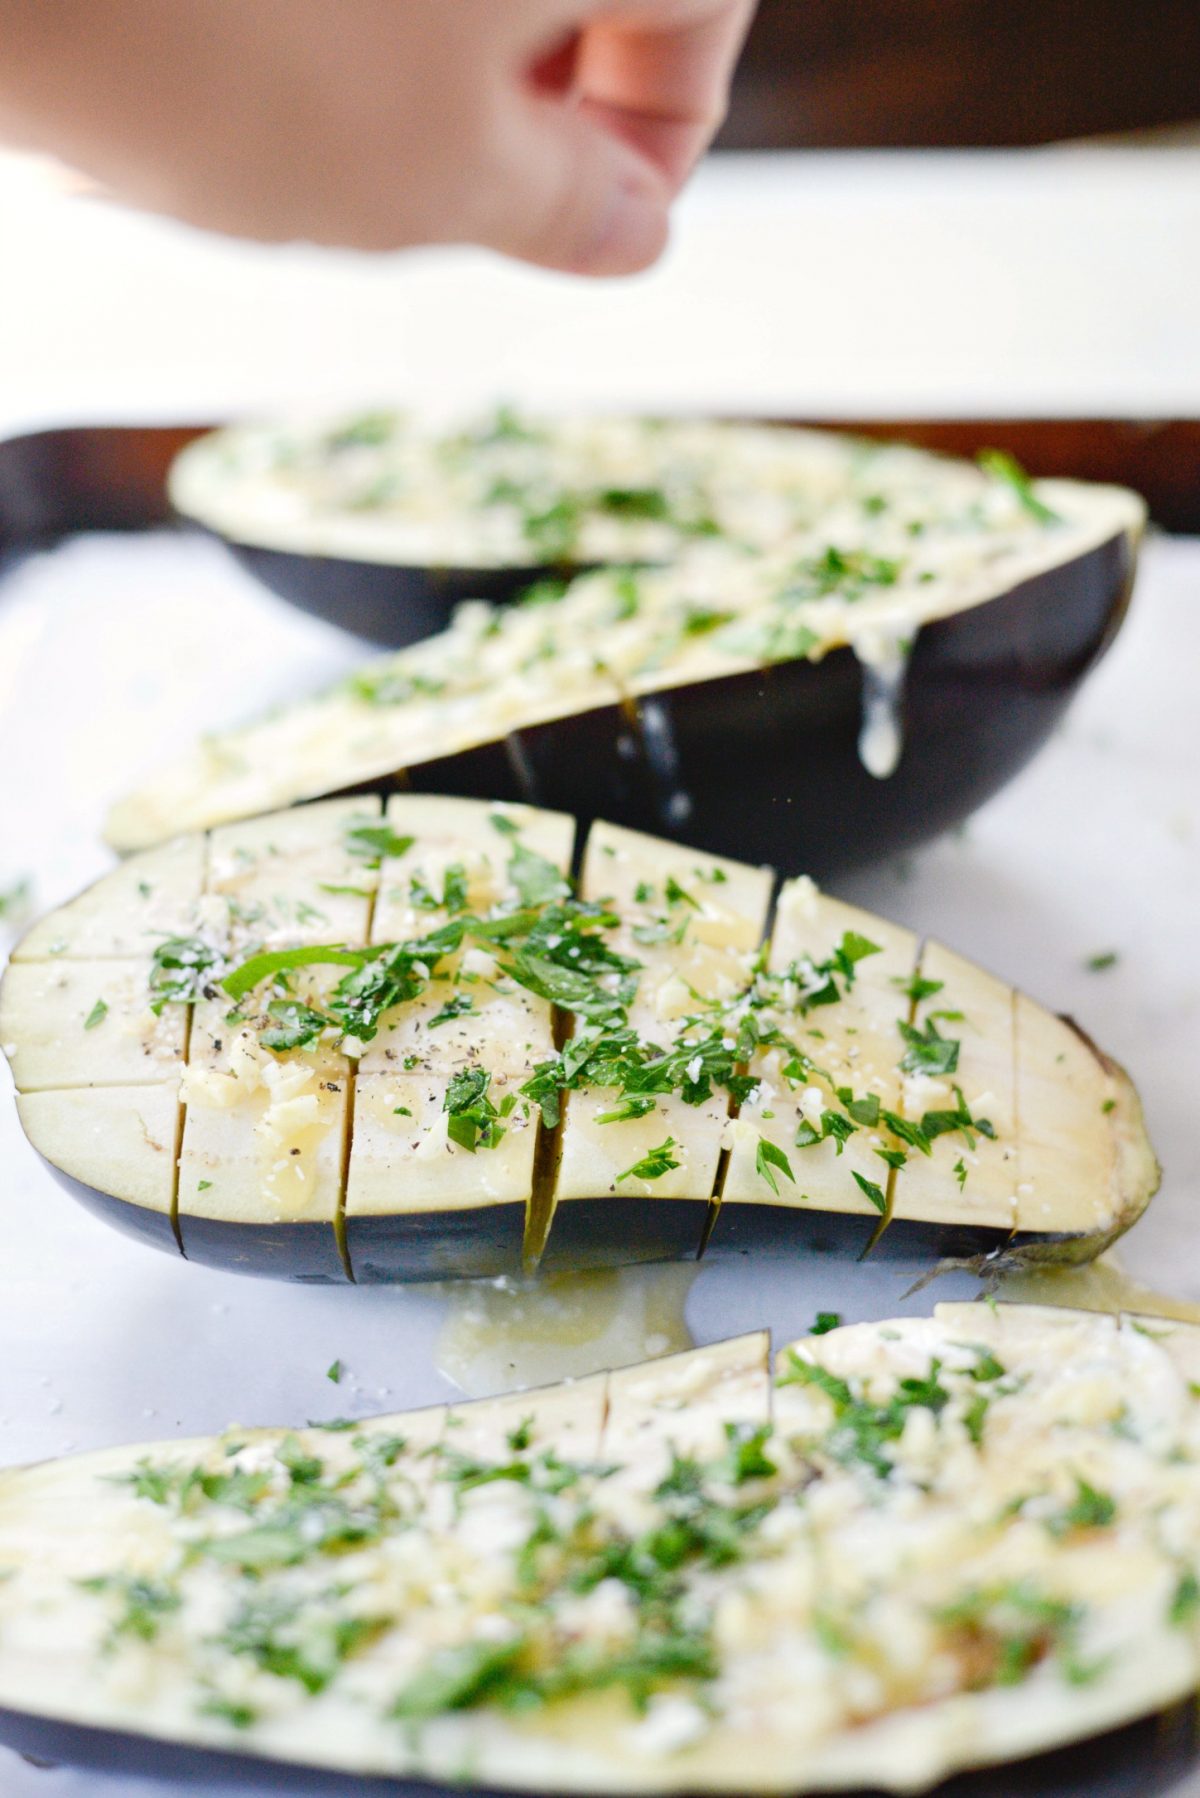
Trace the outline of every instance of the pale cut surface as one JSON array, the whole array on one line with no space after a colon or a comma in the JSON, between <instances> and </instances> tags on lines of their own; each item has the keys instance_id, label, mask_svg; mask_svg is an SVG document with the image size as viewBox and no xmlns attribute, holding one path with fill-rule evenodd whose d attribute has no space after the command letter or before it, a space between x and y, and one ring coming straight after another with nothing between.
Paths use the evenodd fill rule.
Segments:
<instances>
[{"instance_id":1,"label":"pale cut surface","mask_svg":"<svg viewBox=\"0 0 1200 1798\"><path fill-rule=\"evenodd\" d=\"M149 953L160 938L185 933L192 924L196 902L203 886L207 838L202 835L178 836L126 863L32 927L13 951L13 961L38 961L63 956L71 959L139 957Z\"/></svg>"},{"instance_id":2,"label":"pale cut surface","mask_svg":"<svg viewBox=\"0 0 1200 1798\"><path fill-rule=\"evenodd\" d=\"M641 963L637 994L628 1009L631 1024L651 1042L669 1041L680 1021L697 1010L698 1002L730 1000L746 986L766 925L774 877L770 869L755 869L600 822L590 832L579 887L584 900L613 900L623 919L611 937L615 948ZM660 1096L646 1116L618 1123L601 1121L612 1111L616 1096L609 1090L575 1092L567 1096L554 1193L558 1202L602 1196L708 1199L715 1190L729 1107L721 1094L701 1105L689 1104L673 1094ZM632 1171L663 1143L670 1143L669 1158L678 1164L645 1179Z\"/></svg>"},{"instance_id":3,"label":"pale cut surface","mask_svg":"<svg viewBox=\"0 0 1200 1798\"><path fill-rule=\"evenodd\" d=\"M1153 1192L1158 1175L1131 1083L1080 1031L948 949L821 893L806 879L785 883L772 912L774 874L601 823L584 844L577 898L570 881L576 826L566 816L455 798L399 794L332 801L214 831L209 841L136 857L31 932L0 987L0 1042L12 1067L29 1134L51 1161L107 1196L172 1214L187 1253L189 1219L230 1226L229 1261L245 1266L238 1227L307 1224L331 1232L342 1264L356 1252L343 1227L356 1221L375 1278L430 1278L417 1237L442 1271L471 1270L464 1231L477 1216L487 1265L533 1260L555 1244L586 1263L692 1253L744 1208L798 1246L803 1212L856 1215L870 1232L921 1225L936 1252L1086 1259L1134 1220ZM102 1137L81 1094L139 1087L179 1095L177 1119L154 1130L183 1144L174 1170L131 1128ZM143 887L170 889L171 922L138 957L99 953L128 939ZM378 1232L390 1229L399 1247L378 1259ZM71 919L88 921L72 948Z\"/></svg>"},{"instance_id":4,"label":"pale cut surface","mask_svg":"<svg viewBox=\"0 0 1200 1798\"><path fill-rule=\"evenodd\" d=\"M933 1193L944 1207L953 1185L958 1187L957 1217L962 1221L1009 1229L1019 1226L1016 1101L1014 1088L1017 1059L1013 989L936 942L926 942L919 964L919 979L937 989L914 1002L913 1022L924 1031L931 1025L961 1042L953 1075L910 1076L902 1095L906 1114L917 1118L927 1109L954 1108L961 1093L972 1116L986 1117L995 1130L994 1138L978 1132L950 1132L933 1140L930 1156L912 1156L894 1178L893 1215L899 1218L927 1216Z\"/></svg>"},{"instance_id":5,"label":"pale cut surface","mask_svg":"<svg viewBox=\"0 0 1200 1798\"><path fill-rule=\"evenodd\" d=\"M836 1329L781 1350L772 1381L766 1336L748 1336L613 1374L495 1400L365 1421L347 1430L238 1430L222 1438L148 1444L0 1474L0 1708L43 1719L48 1752L60 1722L361 1775L415 1776L516 1790L636 1793L926 1790L954 1771L1001 1764L1077 1742L1190 1697L1200 1676L1200 1327L1162 1320L980 1303L939 1306L930 1317Z\"/></svg>"},{"instance_id":6,"label":"pale cut surface","mask_svg":"<svg viewBox=\"0 0 1200 1798\"><path fill-rule=\"evenodd\" d=\"M768 967L779 977L796 964L823 964L850 930L878 945L879 953L863 960L852 990L840 1004L813 1008L795 1042L827 1074L835 1087L843 1086L894 1111L902 1109L902 1078L898 1069L897 1020L907 1012L901 987L909 980L918 956L919 939L912 933L817 892L806 879L788 883L781 892ZM757 1165L760 1141L767 1141L789 1156L795 1180L777 1169L778 1202L785 1205L879 1216L880 1209L853 1179L856 1174L883 1193L885 1212L888 1169L875 1152L885 1139L875 1129L862 1130L843 1145L829 1137L797 1152L793 1147L799 1126L806 1120L820 1129L831 1083L815 1075L792 1081L782 1075L792 1058L790 1050L773 1046L757 1051L750 1070L762 1080L760 1092L743 1109L722 1194L722 1203L764 1202L764 1179Z\"/></svg>"},{"instance_id":7,"label":"pale cut surface","mask_svg":"<svg viewBox=\"0 0 1200 1798\"><path fill-rule=\"evenodd\" d=\"M176 1159L180 1115L178 1082L155 1086L100 1086L69 1091L18 1093L17 1104L22 1126L47 1160L72 1178L104 1195L115 1195L132 1206L171 1217L177 1190Z\"/></svg>"},{"instance_id":8,"label":"pale cut surface","mask_svg":"<svg viewBox=\"0 0 1200 1798\"><path fill-rule=\"evenodd\" d=\"M1054 1018L1046 1022L1029 1000L1020 994L1016 1000L1017 1069L1016 1099L1020 1124L1018 1141L1019 1193L1018 1216L1022 1228L1036 1231L1054 1227L1070 1230L1089 1207L1089 1195L1116 1178L1116 1146L1111 1133L1096 1127L1096 1112L1114 1099L1112 1090L1097 1091L1093 1056L1088 1044L1067 1023Z\"/></svg>"},{"instance_id":9,"label":"pale cut surface","mask_svg":"<svg viewBox=\"0 0 1200 1798\"><path fill-rule=\"evenodd\" d=\"M547 1001L501 977L496 955L477 946L466 948L444 965L452 977L392 1014L361 1058L345 1207L350 1219L533 1202L537 1125L527 1104L520 1104L520 1087L554 1050L552 1011ZM565 891L575 834L574 822L561 815L413 795L392 796L385 816L399 852L384 860L373 942L412 938L449 923L456 910L445 902L458 882L464 904L483 916L495 907L520 904L507 846L516 840L559 873ZM514 1104L503 1137L495 1148L472 1153L447 1136L446 1075L482 1067L490 1074L489 1104ZM456 998L470 1007L458 1017L443 1017Z\"/></svg>"},{"instance_id":10,"label":"pale cut surface","mask_svg":"<svg viewBox=\"0 0 1200 1798\"><path fill-rule=\"evenodd\" d=\"M149 1004L150 959L73 960L61 955L52 961L19 961L10 969L0 994L0 1041L13 1046L9 1057L17 1087L23 1091L97 1084L157 1084L183 1068L187 1020L178 1007L156 1018Z\"/></svg>"},{"instance_id":11,"label":"pale cut surface","mask_svg":"<svg viewBox=\"0 0 1200 1798\"><path fill-rule=\"evenodd\" d=\"M208 846L206 892L225 901L228 914L242 943L318 943L365 940L378 878L368 834L380 824L378 801L370 797L324 802L319 809L319 828L299 810L276 814L266 827L257 819L229 825L211 832Z\"/></svg>"}]
</instances>

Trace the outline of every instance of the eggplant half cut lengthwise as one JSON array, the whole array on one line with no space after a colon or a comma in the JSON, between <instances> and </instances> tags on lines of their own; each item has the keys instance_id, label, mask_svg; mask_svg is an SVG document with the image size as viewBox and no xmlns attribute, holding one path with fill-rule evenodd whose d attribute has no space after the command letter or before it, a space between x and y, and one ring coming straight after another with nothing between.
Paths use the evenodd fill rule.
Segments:
<instances>
[{"instance_id":1,"label":"eggplant half cut lengthwise","mask_svg":"<svg viewBox=\"0 0 1200 1798\"><path fill-rule=\"evenodd\" d=\"M692 539L665 569L602 569L562 585L538 586L517 606L462 605L451 628L342 682L335 690L248 726L218 734L113 809L107 835L123 851L290 803L390 781L405 789L511 799L677 837L698 848L819 876L926 840L969 813L1024 765L1058 722L1078 683L1115 633L1127 604L1144 507L1127 491L1062 482L1029 483L1003 460L982 467L815 434L793 434L805 447L787 524L766 549L747 532Z\"/></svg>"},{"instance_id":2,"label":"eggplant half cut lengthwise","mask_svg":"<svg viewBox=\"0 0 1200 1798\"><path fill-rule=\"evenodd\" d=\"M1133 1723L1191 1698L1200 1674L1196 1619L1200 1571L1200 1331L1188 1325L1032 1307L954 1304L927 1318L851 1326L791 1344L771 1367L762 1334L533 1393L324 1429L235 1429L222 1438L160 1442L0 1473L0 1742L40 1758L212 1783L228 1778L292 1790L439 1789L645 1794L927 1790L948 1775L1060 1753L1011 1775L1030 1790L1165 1792L1179 1771ZM1015 1790L967 1779L962 1791Z\"/></svg>"},{"instance_id":3,"label":"eggplant half cut lengthwise","mask_svg":"<svg viewBox=\"0 0 1200 1798\"><path fill-rule=\"evenodd\" d=\"M0 1028L28 1138L84 1199L116 1223L199 1262L300 1280L407 1281L608 1265L769 1247L791 1254L816 1240L1013 1260L1092 1257L1139 1216L1158 1180L1132 1083L1080 1031L940 945L820 894L807 877L785 883L772 906L773 873L600 823L592 829L572 888L574 823L561 813L412 794L330 801L176 840L131 859L25 936L0 989Z\"/></svg>"},{"instance_id":4,"label":"eggplant half cut lengthwise","mask_svg":"<svg viewBox=\"0 0 1200 1798\"><path fill-rule=\"evenodd\" d=\"M611 416L536 418L503 407L489 415L445 425L381 410L351 418L238 425L210 433L184 449L170 471L170 499L180 517L220 537L241 562L281 597L360 635L390 646L408 645L445 628L457 603L470 598L509 602L533 583L597 566L670 564L694 542L723 540L758 553L781 544L853 482L852 465L867 449L835 437L766 423Z\"/></svg>"}]
</instances>

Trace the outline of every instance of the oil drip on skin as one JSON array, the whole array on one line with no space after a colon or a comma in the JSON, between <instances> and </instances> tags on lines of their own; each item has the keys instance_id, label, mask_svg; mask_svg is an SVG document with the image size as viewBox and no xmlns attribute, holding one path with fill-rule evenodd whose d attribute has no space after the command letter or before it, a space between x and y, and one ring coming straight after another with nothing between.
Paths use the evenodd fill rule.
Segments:
<instances>
[{"instance_id":1,"label":"oil drip on skin","mask_svg":"<svg viewBox=\"0 0 1200 1798\"><path fill-rule=\"evenodd\" d=\"M871 635L855 642L853 647L862 668L862 712L858 746L859 757L865 770L876 779L885 779L894 774L905 748L903 716L906 678L912 651L912 640Z\"/></svg>"},{"instance_id":2,"label":"oil drip on skin","mask_svg":"<svg viewBox=\"0 0 1200 1798\"><path fill-rule=\"evenodd\" d=\"M642 702L639 708L643 747L656 790L660 816L665 828L677 827L685 823L691 814L694 802L680 782L680 758L669 711L661 701L650 699Z\"/></svg>"},{"instance_id":3,"label":"oil drip on skin","mask_svg":"<svg viewBox=\"0 0 1200 1798\"><path fill-rule=\"evenodd\" d=\"M453 1282L444 1289L449 1304L436 1349L437 1370L469 1397L485 1397L508 1391L535 1387L675 1353L695 1346L685 1318L686 1298L699 1268L693 1263L663 1263L523 1279L503 1277L492 1281Z\"/></svg>"}]
</instances>

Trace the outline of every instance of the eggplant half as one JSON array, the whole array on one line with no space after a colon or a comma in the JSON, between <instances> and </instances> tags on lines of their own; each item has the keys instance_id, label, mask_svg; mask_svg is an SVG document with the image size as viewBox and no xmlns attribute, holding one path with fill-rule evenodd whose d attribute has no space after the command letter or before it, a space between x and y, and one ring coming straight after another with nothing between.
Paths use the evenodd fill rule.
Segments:
<instances>
[{"instance_id":1,"label":"eggplant half","mask_svg":"<svg viewBox=\"0 0 1200 1798\"><path fill-rule=\"evenodd\" d=\"M811 433L779 433L799 444L792 520L767 550L748 533L695 537L665 569L604 568L563 585L541 583L512 606L466 602L443 633L365 668L327 693L205 742L113 808L106 833L122 852L286 804L378 784L535 804L677 837L702 850L826 875L932 837L967 814L1022 768L1058 722L1080 679L1111 639L1127 606L1144 507L1123 489L1026 480L1003 458L978 468L895 446L869 446Z\"/></svg>"},{"instance_id":2,"label":"eggplant half","mask_svg":"<svg viewBox=\"0 0 1200 1798\"><path fill-rule=\"evenodd\" d=\"M696 541L726 540L758 552L785 542L836 496L848 457L835 439L771 424L635 417L535 418L503 406L490 415L439 427L401 413L378 411L344 419L234 426L208 434L185 448L170 470L169 495L177 514L222 538L245 565L279 595L362 636L397 647L442 630L461 599L511 600L531 584L599 565L669 564Z\"/></svg>"},{"instance_id":3,"label":"eggplant half","mask_svg":"<svg viewBox=\"0 0 1200 1798\"><path fill-rule=\"evenodd\" d=\"M0 987L0 1031L28 1138L84 1201L122 1227L196 1261L301 1281L391 1282L610 1265L769 1246L785 1252L833 1235L858 1247L927 1244L932 1254L1087 1260L1131 1224L1152 1197L1158 1173L1132 1083L1080 1030L940 945L824 895L804 876L775 889L774 873L601 823L589 832L573 883L575 824L563 813L410 793L334 800L186 837L131 858L25 936Z\"/></svg>"},{"instance_id":4,"label":"eggplant half","mask_svg":"<svg viewBox=\"0 0 1200 1798\"><path fill-rule=\"evenodd\" d=\"M926 1790L954 1771L1003 1765L1103 1734L1190 1697L1200 1677L1200 1329L1161 1321L979 1303L940 1306L932 1317L837 1329L784 1348L772 1369L762 1334L542 1391L324 1429L235 1429L220 1438L161 1442L0 1473L0 1741L38 1757L205 1781L236 1773L304 1790L306 1772L413 1783L522 1792L657 1793ZM1123 1789L1156 1790L1145 1743Z\"/></svg>"}]
</instances>

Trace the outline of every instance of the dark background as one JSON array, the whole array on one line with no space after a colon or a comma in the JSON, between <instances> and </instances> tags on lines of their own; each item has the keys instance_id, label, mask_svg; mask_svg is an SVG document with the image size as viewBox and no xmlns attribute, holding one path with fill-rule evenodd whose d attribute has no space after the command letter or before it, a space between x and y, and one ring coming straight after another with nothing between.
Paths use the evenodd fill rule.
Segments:
<instances>
[{"instance_id":1,"label":"dark background","mask_svg":"<svg viewBox=\"0 0 1200 1798\"><path fill-rule=\"evenodd\" d=\"M1200 0L763 0L739 71L731 113L720 142L730 148L1032 145L1066 137L1125 132L1200 121Z\"/></svg>"}]
</instances>

